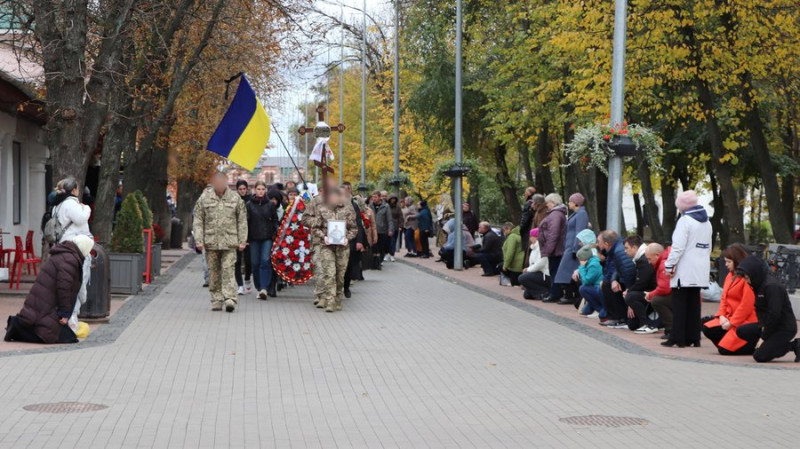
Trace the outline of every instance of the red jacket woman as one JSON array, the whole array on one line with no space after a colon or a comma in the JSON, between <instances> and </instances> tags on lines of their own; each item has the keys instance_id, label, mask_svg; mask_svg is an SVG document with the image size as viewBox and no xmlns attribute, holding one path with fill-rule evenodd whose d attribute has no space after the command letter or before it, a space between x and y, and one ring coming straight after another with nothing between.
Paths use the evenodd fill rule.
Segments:
<instances>
[{"instance_id":1,"label":"red jacket woman","mask_svg":"<svg viewBox=\"0 0 800 449\"><path fill-rule=\"evenodd\" d=\"M734 275L739 263L749 254L740 244L733 244L722 253L729 271L724 283L719 309L713 319L704 323L703 332L706 336L717 348L721 355L748 355L754 352L755 347L737 336L736 329L745 324L758 322L755 309L755 295L750 285L742 277Z\"/></svg>"}]
</instances>

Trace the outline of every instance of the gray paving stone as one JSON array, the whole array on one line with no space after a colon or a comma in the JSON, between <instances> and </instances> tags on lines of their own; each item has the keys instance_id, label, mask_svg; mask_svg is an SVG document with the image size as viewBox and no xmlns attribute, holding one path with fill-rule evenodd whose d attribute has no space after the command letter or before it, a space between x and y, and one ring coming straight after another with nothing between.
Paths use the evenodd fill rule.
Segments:
<instances>
[{"instance_id":1,"label":"gray paving stone","mask_svg":"<svg viewBox=\"0 0 800 449\"><path fill-rule=\"evenodd\" d=\"M310 287L294 287L267 303L243 296L235 314L208 312L207 291L200 287L200 261L187 259L186 268L149 297L134 299L123 328L112 329L93 345L0 358L0 448L138 447L461 448L585 447L706 446L710 435L728 446L793 447L800 392L796 371L768 370L670 360L607 344L578 330L400 264L387 264L383 272L367 272L368 281L356 284L343 313L327 314L310 306ZM649 425L630 428L575 427L559 422L561 417L594 414L647 418ZM78 415L46 415L21 410L25 404L79 400L109 405L108 410Z\"/></svg>"}]
</instances>

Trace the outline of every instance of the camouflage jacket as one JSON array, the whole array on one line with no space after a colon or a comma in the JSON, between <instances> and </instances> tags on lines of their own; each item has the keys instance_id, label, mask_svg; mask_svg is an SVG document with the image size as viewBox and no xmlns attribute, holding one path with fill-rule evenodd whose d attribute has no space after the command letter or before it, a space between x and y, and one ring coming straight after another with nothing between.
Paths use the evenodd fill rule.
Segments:
<instances>
[{"instance_id":1,"label":"camouflage jacket","mask_svg":"<svg viewBox=\"0 0 800 449\"><path fill-rule=\"evenodd\" d=\"M312 239L312 245L322 245L327 234L328 220L338 220L345 221L347 229L346 237L348 241L353 239L357 236L358 230L356 220L355 212L352 207L347 207L345 203L337 205L333 208L325 203L322 195L318 195L311 200L308 204L302 219L304 225L309 228Z\"/></svg>"},{"instance_id":2,"label":"camouflage jacket","mask_svg":"<svg viewBox=\"0 0 800 449\"><path fill-rule=\"evenodd\" d=\"M193 229L194 236L197 244L203 244L207 249L216 250L232 249L240 245L246 244L248 232L246 207L240 196L235 191L228 189L220 198L211 188L207 188L200 197L195 206Z\"/></svg>"}]
</instances>

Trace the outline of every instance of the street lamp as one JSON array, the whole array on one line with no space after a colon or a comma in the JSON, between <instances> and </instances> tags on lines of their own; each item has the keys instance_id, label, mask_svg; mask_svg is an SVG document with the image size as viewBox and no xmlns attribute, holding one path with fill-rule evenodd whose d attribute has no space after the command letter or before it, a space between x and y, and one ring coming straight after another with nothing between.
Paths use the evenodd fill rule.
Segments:
<instances>
[{"instance_id":1,"label":"street lamp","mask_svg":"<svg viewBox=\"0 0 800 449\"><path fill-rule=\"evenodd\" d=\"M626 35L626 22L627 0L616 0L613 48L611 108L611 125L616 127L624 122L624 98ZM622 164L622 156L615 155L609 160L608 177L607 218L607 228L622 234L621 224L622 204L622 183L623 179Z\"/></svg>"}]
</instances>

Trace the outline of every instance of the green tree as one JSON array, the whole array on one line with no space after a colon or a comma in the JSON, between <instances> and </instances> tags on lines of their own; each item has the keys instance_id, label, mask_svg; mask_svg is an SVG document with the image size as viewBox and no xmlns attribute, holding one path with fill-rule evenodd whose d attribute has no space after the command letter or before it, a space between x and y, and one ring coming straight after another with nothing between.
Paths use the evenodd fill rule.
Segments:
<instances>
[{"instance_id":1,"label":"green tree","mask_svg":"<svg viewBox=\"0 0 800 449\"><path fill-rule=\"evenodd\" d=\"M144 245L143 234L142 214L136 196L128 194L124 199L117 217L117 222L112 235L111 247L113 252L120 253L142 253Z\"/></svg>"}]
</instances>

